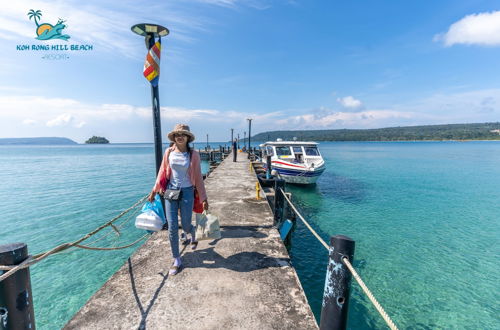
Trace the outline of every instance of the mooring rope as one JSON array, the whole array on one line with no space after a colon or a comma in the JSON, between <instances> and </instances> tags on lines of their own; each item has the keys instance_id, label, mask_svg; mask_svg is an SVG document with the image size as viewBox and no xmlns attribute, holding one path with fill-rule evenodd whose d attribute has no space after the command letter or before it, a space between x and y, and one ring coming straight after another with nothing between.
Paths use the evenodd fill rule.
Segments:
<instances>
[{"instance_id":1,"label":"mooring rope","mask_svg":"<svg viewBox=\"0 0 500 330\"><path fill-rule=\"evenodd\" d=\"M106 251L124 249L130 247L149 236L151 234L146 234L144 235L135 241L127 245L123 246L106 248L107 247L97 247L82 245L77 244L75 247L82 248L82 249L95 250Z\"/></svg>"},{"instance_id":2,"label":"mooring rope","mask_svg":"<svg viewBox=\"0 0 500 330\"><path fill-rule=\"evenodd\" d=\"M365 284L354 268L349 261L345 256L342 260L347 267L351 272L353 276L361 287L372 303L377 310L381 315L386 322L390 329L394 330L398 329L394 323L388 315L369 289Z\"/></svg>"},{"instance_id":3,"label":"mooring rope","mask_svg":"<svg viewBox=\"0 0 500 330\"><path fill-rule=\"evenodd\" d=\"M30 256L19 265L0 265L0 271L7 270L7 272L0 276L0 282L9 277L18 271L29 267L37 263L51 255L68 249L72 247L77 247L85 249L98 250L115 250L127 248L137 243L149 235L147 234L130 244L124 246L109 248L102 248L80 245L80 243L96 234L96 233L109 226L110 226L115 230L113 223L124 215L129 212L143 202L148 196L144 196L132 206L125 210L115 217L106 223L98 227L94 230L81 237L81 238L71 243L63 243L45 252ZM91 243L96 243L99 239L98 239Z\"/></svg>"},{"instance_id":4,"label":"mooring rope","mask_svg":"<svg viewBox=\"0 0 500 330\"><path fill-rule=\"evenodd\" d=\"M378 311L389 327L390 329L394 330L398 329L392 320L388 315L369 289L362 280L361 278L350 263L348 259L344 257L342 260L347 267L370 300L376 309ZM329 246L317 233L309 224L300 213L290 200L282 188L278 188L294 211L297 216L303 221L306 226L327 250L329 250Z\"/></svg>"}]
</instances>

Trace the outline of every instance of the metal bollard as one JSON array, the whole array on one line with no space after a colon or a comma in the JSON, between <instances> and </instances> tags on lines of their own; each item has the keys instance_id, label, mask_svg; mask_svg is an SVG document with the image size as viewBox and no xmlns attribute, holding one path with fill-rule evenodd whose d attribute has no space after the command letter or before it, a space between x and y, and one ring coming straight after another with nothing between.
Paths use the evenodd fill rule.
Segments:
<instances>
[{"instance_id":1,"label":"metal bollard","mask_svg":"<svg viewBox=\"0 0 500 330\"><path fill-rule=\"evenodd\" d=\"M349 296L350 292L351 273L344 264L342 260L345 256L352 264L354 255L355 243L350 237L342 235L337 235L330 238L329 260L327 268L320 323L320 330L341 329L346 329L347 325Z\"/></svg>"},{"instance_id":2,"label":"metal bollard","mask_svg":"<svg viewBox=\"0 0 500 330\"><path fill-rule=\"evenodd\" d=\"M260 185L258 181L257 181L255 186L256 190L256 200L260 200Z\"/></svg>"},{"instance_id":3,"label":"metal bollard","mask_svg":"<svg viewBox=\"0 0 500 330\"><path fill-rule=\"evenodd\" d=\"M272 164L271 160L271 156L268 155L266 158L266 165L267 169L266 174L266 179L268 179L268 181L271 177Z\"/></svg>"},{"instance_id":4,"label":"metal bollard","mask_svg":"<svg viewBox=\"0 0 500 330\"><path fill-rule=\"evenodd\" d=\"M284 205L285 199L281 190L285 191L285 181L282 179L275 179L274 186L274 191L275 191L273 207L274 217L273 224L276 225L280 224L283 220L284 210Z\"/></svg>"},{"instance_id":5,"label":"metal bollard","mask_svg":"<svg viewBox=\"0 0 500 330\"><path fill-rule=\"evenodd\" d=\"M0 282L0 329L7 329L11 330L20 329L35 329L35 324L34 311L30 278L29 267L16 272L11 276ZM28 251L26 243L13 243L0 246L0 265L17 265L24 261L28 256ZM8 271L0 271L2 274Z\"/></svg>"}]
</instances>

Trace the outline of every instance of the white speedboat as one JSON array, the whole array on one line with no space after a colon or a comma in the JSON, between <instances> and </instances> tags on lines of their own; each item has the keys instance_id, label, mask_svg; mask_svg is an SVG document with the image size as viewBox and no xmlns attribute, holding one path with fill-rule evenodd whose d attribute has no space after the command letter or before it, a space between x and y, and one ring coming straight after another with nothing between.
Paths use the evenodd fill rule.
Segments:
<instances>
[{"instance_id":1,"label":"white speedboat","mask_svg":"<svg viewBox=\"0 0 500 330\"><path fill-rule=\"evenodd\" d=\"M263 160L265 162L266 156L271 156L271 164L272 170L276 170L281 178L290 183L305 184L314 184L325 169L325 163L318 149L318 143L314 142L292 141L283 141L279 139L275 142L267 142L260 145L262 150Z\"/></svg>"}]
</instances>

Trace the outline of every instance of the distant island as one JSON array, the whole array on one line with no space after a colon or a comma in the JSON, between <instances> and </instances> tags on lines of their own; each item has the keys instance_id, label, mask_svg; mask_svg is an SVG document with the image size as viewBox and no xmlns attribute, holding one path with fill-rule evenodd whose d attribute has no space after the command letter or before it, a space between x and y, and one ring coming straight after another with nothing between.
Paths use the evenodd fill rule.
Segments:
<instances>
[{"instance_id":1,"label":"distant island","mask_svg":"<svg viewBox=\"0 0 500 330\"><path fill-rule=\"evenodd\" d=\"M78 143L68 138L56 137L36 137L34 138L0 138L0 145L75 145Z\"/></svg>"},{"instance_id":2,"label":"distant island","mask_svg":"<svg viewBox=\"0 0 500 330\"><path fill-rule=\"evenodd\" d=\"M107 144L110 142L105 138L103 137L93 136L86 141L84 142L87 144Z\"/></svg>"},{"instance_id":3,"label":"distant island","mask_svg":"<svg viewBox=\"0 0 500 330\"><path fill-rule=\"evenodd\" d=\"M260 133L251 137L252 141L273 141L279 138L286 140L291 140L295 137L300 141L438 141L461 140L500 140L500 122L494 123L455 124L441 125L410 126L406 127L395 127L375 129L345 129L323 130L273 131Z\"/></svg>"}]
</instances>

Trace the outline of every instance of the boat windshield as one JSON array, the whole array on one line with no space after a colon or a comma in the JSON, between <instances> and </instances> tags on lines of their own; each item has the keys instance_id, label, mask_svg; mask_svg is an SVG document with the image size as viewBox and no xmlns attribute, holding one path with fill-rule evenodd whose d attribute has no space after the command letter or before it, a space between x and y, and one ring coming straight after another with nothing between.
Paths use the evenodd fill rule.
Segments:
<instances>
[{"instance_id":1,"label":"boat windshield","mask_svg":"<svg viewBox=\"0 0 500 330\"><path fill-rule=\"evenodd\" d=\"M289 147L287 146L279 146L281 147L276 147L276 152L277 156L289 156L291 155L291 151Z\"/></svg>"},{"instance_id":2,"label":"boat windshield","mask_svg":"<svg viewBox=\"0 0 500 330\"><path fill-rule=\"evenodd\" d=\"M293 151L296 155L298 153L302 153L302 147L300 146L293 146Z\"/></svg>"},{"instance_id":3,"label":"boat windshield","mask_svg":"<svg viewBox=\"0 0 500 330\"><path fill-rule=\"evenodd\" d=\"M309 156L318 156L320 155L318 150L317 147L304 147L306 155Z\"/></svg>"}]
</instances>

